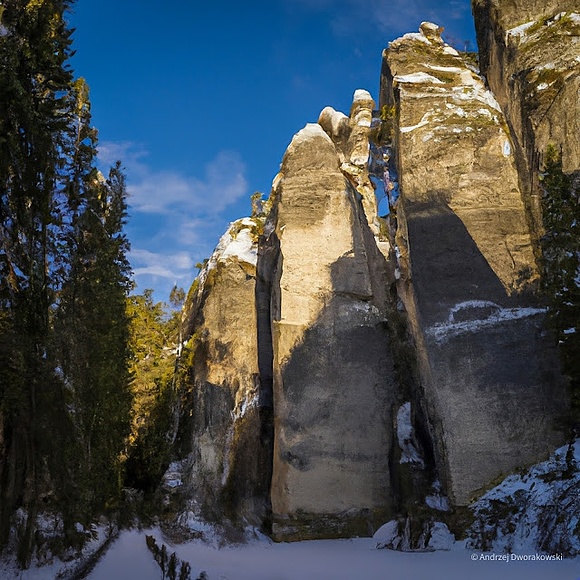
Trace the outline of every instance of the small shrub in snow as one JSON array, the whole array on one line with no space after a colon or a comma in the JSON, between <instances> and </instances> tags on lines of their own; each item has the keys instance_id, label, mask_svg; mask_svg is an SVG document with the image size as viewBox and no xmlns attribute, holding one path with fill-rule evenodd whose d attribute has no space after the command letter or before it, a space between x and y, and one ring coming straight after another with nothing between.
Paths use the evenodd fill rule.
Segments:
<instances>
[{"instance_id":1,"label":"small shrub in snow","mask_svg":"<svg viewBox=\"0 0 580 580\"><path fill-rule=\"evenodd\" d=\"M162 543L161 548L158 546L154 537L146 534L146 543L149 550L152 553L155 560L161 569L163 580L191 580L191 566L188 562L180 560L177 556L175 552L168 556L168 552L166 546ZM207 575L202 571L197 580L207 580Z\"/></svg>"}]
</instances>

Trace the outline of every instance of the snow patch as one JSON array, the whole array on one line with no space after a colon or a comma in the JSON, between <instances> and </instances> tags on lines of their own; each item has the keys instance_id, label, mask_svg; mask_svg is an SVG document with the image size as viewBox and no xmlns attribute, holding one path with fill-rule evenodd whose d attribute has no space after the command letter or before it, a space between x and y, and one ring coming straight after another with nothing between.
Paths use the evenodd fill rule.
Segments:
<instances>
[{"instance_id":1,"label":"snow patch","mask_svg":"<svg viewBox=\"0 0 580 580\"><path fill-rule=\"evenodd\" d=\"M450 87L438 79L424 72L418 72L405 75L396 75L394 80L403 84L402 91L405 84L424 84L429 83L431 86L423 92L417 90L405 91L404 95L408 98L421 98L425 97L432 98L434 94L448 95L456 103L468 102L472 103L476 101L491 109L501 112L501 108L491 91L487 90L481 78L468 69L457 67L429 66L434 71L440 70L459 74L458 84ZM447 105L456 106L452 102Z\"/></svg>"},{"instance_id":2,"label":"snow patch","mask_svg":"<svg viewBox=\"0 0 580 580\"><path fill-rule=\"evenodd\" d=\"M371 101L373 100L371 95L367 90L363 89L356 89L354 92L353 98L353 102L362 101Z\"/></svg>"},{"instance_id":3,"label":"snow patch","mask_svg":"<svg viewBox=\"0 0 580 580\"><path fill-rule=\"evenodd\" d=\"M458 106L451 103L446 103L446 108L450 110L455 114L459 116L464 118L468 116L468 113L462 108Z\"/></svg>"},{"instance_id":4,"label":"snow patch","mask_svg":"<svg viewBox=\"0 0 580 580\"><path fill-rule=\"evenodd\" d=\"M399 523L395 520L391 520L384 524L374 533L373 538L376 542L376 548L381 549L392 544L394 540L398 537Z\"/></svg>"},{"instance_id":5,"label":"snow patch","mask_svg":"<svg viewBox=\"0 0 580 580\"><path fill-rule=\"evenodd\" d=\"M343 127L348 124L349 118L343 113L334 109L333 107L327 105L321 112L319 118L319 124L322 119L328 119L330 122L330 128L333 135L338 135Z\"/></svg>"},{"instance_id":6,"label":"snow patch","mask_svg":"<svg viewBox=\"0 0 580 580\"><path fill-rule=\"evenodd\" d=\"M234 239L231 239L224 249L222 254L220 260L225 260L230 257L236 257L240 261L248 263L256 266L257 262L257 245L253 238L252 232L247 228L239 231Z\"/></svg>"},{"instance_id":7,"label":"snow patch","mask_svg":"<svg viewBox=\"0 0 580 580\"><path fill-rule=\"evenodd\" d=\"M455 537L449 530L446 524L442 522L425 522L421 536L413 541L411 535L410 518L404 520L391 520L379 528L372 537L376 544L376 549L390 549L411 552L448 551L452 549L455 543Z\"/></svg>"},{"instance_id":8,"label":"snow patch","mask_svg":"<svg viewBox=\"0 0 580 580\"><path fill-rule=\"evenodd\" d=\"M426 63L425 66L430 69L442 72L457 74L461 74L466 70L460 67L444 66L431 65Z\"/></svg>"},{"instance_id":9,"label":"snow patch","mask_svg":"<svg viewBox=\"0 0 580 580\"><path fill-rule=\"evenodd\" d=\"M249 410L258 406L258 393L250 393L249 396L247 395L242 399L230 413L233 422L237 421L244 417Z\"/></svg>"},{"instance_id":10,"label":"snow patch","mask_svg":"<svg viewBox=\"0 0 580 580\"><path fill-rule=\"evenodd\" d=\"M490 308L496 311L501 310L501 307L495 303L490 301L478 300L471 300L469 301L465 301L457 304L449 310L448 320L450 323L455 322L455 318L456 314L462 311L473 309L479 309Z\"/></svg>"},{"instance_id":11,"label":"snow patch","mask_svg":"<svg viewBox=\"0 0 580 580\"><path fill-rule=\"evenodd\" d=\"M509 42L510 37L515 39L519 42L527 33L528 29L536 24L536 21L533 20L520 25L506 31L505 35L506 39L506 43Z\"/></svg>"},{"instance_id":12,"label":"snow patch","mask_svg":"<svg viewBox=\"0 0 580 580\"><path fill-rule=\"evenodd\" d=\"M427 37L420 33L407 33L402 36L389 43L389 46L395 47L405 41L419 41L424 43L430 45L432 44Z\"/></svg>"},{"instance_id":13,"label":"snow patch","mask_svg":"<svg viewBox=\"0 0 580 580\"><path fill-rule=\"evenodd\" d=\"M312 140L310 139L322 138L332 143L331 139L318 123L309 123L297 133L293 137L288 149L289 150L298 146L305 142Z\"/></svg>"},{"instance_id":14,"label":"snow patch","mask_svg":"<svg viewBox=\"0 0 580 580\"><path fill-rule=\"evenodd\" d=\"M409 463L424 467L424 462L417 448L415 436L411 418L411 403L406 401L399 409L397 413L397 436L399 445L401 452L400 464Z\"/></svg>"},{"instance_id":15,"label":"snow patch","mask_svg":"<svg viewBox=\"0 0 580 580\"><path fill-rule=\"evenodd\" d=\"M493 302L473 300L461 303L450 309L448 323L439 323L427 329L426 334L437 341L441 342L462 334L479 331L484 328L510 321L547 313L545 308L502 308ZM472 318L456 321L457 312L475 310L475 312L468 313L462 318Z\"/></svg>"},{"instance_id":16,"label":"snow patch","mask_svg":"<svg viewBox=\"0 0 580 580\"><path fill-rule=\"evenodd\" d=\"M458 86L452 88L454 98L458 98L460 100L476 100L483 103L489 107L501 112L501 109L499 104L492 93L486 89L481 79L468 70L467 70L462 73L461 77L462 85Z\"/></svg>"},{"instance_id":17,"label":"snow patch","mask_svg":"<svg viewBox=\"0 0 580 580\"><path fill-rule=\"evenodd\" d=\"M431 536L427 545L428 549L439 551L442 550L446 551L451 550L455 542L455 536L450 531L447 525L441 522L434 522L431 529Z\"/></svg>"},{"instance_id":18,"label":"snow patch","mask_svg":"<svg viewBox=\"0 0 580 580\"><path fill-rule=\"evenodd\" d=\"M218 544L219 540L219 535L218 531L214 525L207 522L201 518L193 511L189 510L180 514L177 519L178 525L189 530L200 537L206 542Z\"/></svg>"},{"instance_id":19,"label":"snow patch","mask_svg":"<svg viewBox=\"0 0 580 580\"><path fill-rule=\"evenodd\" d=\"M444 85L443 81L427 73L421 71L421 72L412 73L405 75L396 75L394 78L394 82L403 83L428 83L439 84Z\"/></svg>"},{"instance_id":20,"label":"snow patch","mask_svg":"<svg viewBox=\"0 0 580 580\"><path fill-rule=\"evenodd\" d=\"M450 510L449 502L447 497L441 493L441 484L437 479L432 486L432 493L425 497L425 503L433 509L440 511L446 512Z\"/></svg>"},{"instance_id":21,"label":"snow patch","mask_svg":"<svg viewBox=\"0 0 580 580\"><path fill-rule=\"evenodd\" d=\"M246 217L231 223L227 231L220 239L215 249L207 263L198 276L199 283L199 287L203 288L209 272L217 267L218 263L226 261L229 258L236 258L241 262L247 263L255 267L257 264L257 243L254 235L251 230L257 227L258 223L256 218L250 218ZM324 130L320 129L325 135Z\"/></svg>"}]
</instances>

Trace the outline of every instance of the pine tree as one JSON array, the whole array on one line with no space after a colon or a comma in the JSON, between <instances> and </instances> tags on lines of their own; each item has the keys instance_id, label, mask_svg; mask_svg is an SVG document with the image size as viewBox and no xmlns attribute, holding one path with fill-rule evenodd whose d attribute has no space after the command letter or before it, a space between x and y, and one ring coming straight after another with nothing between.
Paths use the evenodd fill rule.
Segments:
<instances>
[{"instance_id":1,"label":"pine tree","mask_svg":"<svg viewBox=\"0 0 580 580\"><path fill-rule=\"evenodd\" d=\"M76 517L81 513L86 514L118 499L122 470L121 459L129 432L131 403L129 361L129 321L126 309L126 296L131 286L130 271L126 256L129 246L123 231L126 215L126 195L124 177L118 164L110 173L107 181L94 170L85 176L85 183L80 187L82 204L74 216L68 238L70 257L70 272L68 281L64 284L57 309L56 324L57 359L60 363L77 440L80 446L82 461L77 464L77 494Z\"/></svg>"}]
</instances>

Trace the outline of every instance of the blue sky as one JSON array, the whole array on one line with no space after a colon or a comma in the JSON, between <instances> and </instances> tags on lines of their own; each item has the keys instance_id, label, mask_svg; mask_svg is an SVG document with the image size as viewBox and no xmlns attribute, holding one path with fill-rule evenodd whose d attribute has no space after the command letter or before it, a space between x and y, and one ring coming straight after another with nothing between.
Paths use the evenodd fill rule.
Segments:
<instances>
[{"instance_id":1,"label":"blue sky","mask_svg":"<svg viewBox=\"0 0 580 580\"><path fill-rule=\"evenodd\" d=\"M406 32L416 31L424 19L445 26L444 38L459 48L468 40L473 50L475 41L469 0L281 0L240 2L196 0L168 0L164 3L147 0L78 0L68 20L75 27L72 64L76 75L85 77L91 89L93 123L99 131L101 163L109 165L120 158L126 171L130 195L130 218L127 229L132 246L130 257L139 291L153 287L157 300L165 300L175 282L187 290L197 273L196 263L209 256L229 222L250 213L249 195L258 190L267 194L291 137L308 122L314 122L327 104L348 114L354 89L365 88L377 99L382 51L390 41Z\"/></svg>"}]
</instances>

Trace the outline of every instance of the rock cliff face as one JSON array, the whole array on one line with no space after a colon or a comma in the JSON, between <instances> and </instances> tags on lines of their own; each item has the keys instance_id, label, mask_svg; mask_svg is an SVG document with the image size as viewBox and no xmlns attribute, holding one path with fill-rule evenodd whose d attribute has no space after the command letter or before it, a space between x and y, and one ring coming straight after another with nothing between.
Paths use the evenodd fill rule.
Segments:
<instances>
[{"instance_id":1,"label":"rock cliff face","mask_svg":"<svg viewBox=\"0 0 580 580\"><path fill-rule=\"evenodd\" d=\"M398 158L400 197L396 207L397 224L396 243L400 270L399 293L405 303L416 340L425 411L430 420L438 467L452 501L463 506L488 482L548 453L562 439L556 428L567 403L554 354L542 330L545 311L536 303L529 288L538 277L513 154L513 146L499 105L474 72L453 49L443 44L435 26L423 23L421 33L408 35L391 43L384 57L382 103L396 108L394 144Z\"/></svg>"},{"instance_id":2,"label":"rock cliff face","mask_svg":"<svg viewBox=\"0 0 580 580\"><path fill-rule=\"evenodd\" d=\"M184 345L180 363L188 367L188 397L184 418L181 422L181 439L186 439L185 448L186 456L178 467L186 488L179 491L189 499L190 509L212 520L220 520L226 517L259 524L267 511L271 451L265 433L267 418L259 397L259 382L258 355L256 347L257 320L255 303L257 243L264 222L258 218L244 218L231 225L191 289L184 308Z\"/></svg>"},{"instance_id":3,"label":"rock cliff face","mask_svg":"<svg viewBox=\"0 0 580 580\"><path fill-rule=\"evenodd\" d=\"M356 94L349 137L342 152L318 123L308 125L294 137L285 155L273 192L273 218L268 225L279 249L272 298L274 393L274 450L271 498L276 538L365 533L386 516L390 504L389 451L391 444L391 410L394 394L392 363L386 326L386 264L367 222L373 223L373 201L367 200L368 218L355 185L359 182L364 195L364 176L368 162L368 135L372 108L370 94ZM339 147L343 136L341 130L333 134Z\"/></svg>"},{"instance_id":4,"label":"rock cliff face","mask_svg":"<svg viewBox=\"0 0 580 580\"><path fill-rule=\"evenodd\" d=\"M562 149L562 161L564 173L580 172L580 140L569 136L580 134L580 60L578 56L580 49L580 9L577 0L540 0L501 2L497 0L473 0L473 10L480 53L481 69L500 104L515 137L516 152L524 191L530 209L534 236L538 237L541 231L540 195L538 184L538 173L548 142Z\"/></svg>"},{"instance_id":5,"label":"rock cliff face","mask_svg":"<svg viewBox=\"0 0 580 580\"><path fill-rule=\"evenodd\" d=\"M555 351L544 328L545 309L537 297L538 276L534 243L537 231L531 194L518 170L518 151L526 149L524 131L509 132L516 128L471 64L441 40L438 26L423 22L420 32L394 40L384 54L379 116L369 92L356 90L349 117L327 106L318 120L295 135L287 150L262 216L234 222L192 288L184 312L187 341L180 362L189 369L189 396L180 427L183 460L172 467L181 472L190 511L215 519L226 517L264 525L277 540L370 534L389 518L398 516L407 537L396 545L431 547L434 513L465 505L500 477L547 457L563 440L563 425L568 403ZM376 186L383 187L391 202L387 219L377 216Z\"/></svg>"}]
</instances>

